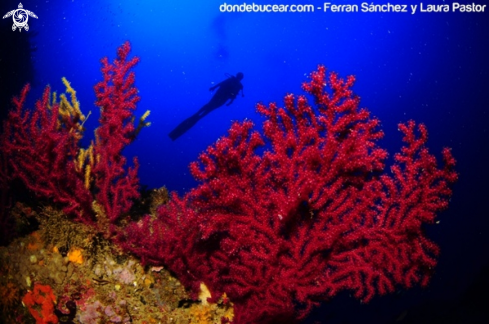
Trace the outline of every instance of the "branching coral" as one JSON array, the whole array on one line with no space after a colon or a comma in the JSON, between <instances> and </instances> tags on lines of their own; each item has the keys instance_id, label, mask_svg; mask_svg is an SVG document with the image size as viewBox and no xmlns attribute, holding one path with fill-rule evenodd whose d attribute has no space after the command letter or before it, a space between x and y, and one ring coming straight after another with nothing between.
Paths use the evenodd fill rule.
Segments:
<instances>
[{"instance_id":1,"label":"branching coral","mask_svg":"<svg viewBox=\"0 0 489 324\"><path fill-rule=\"evenodd\" d=\"M426 127L411 121L398 127L404 135L405 145L395 157L392 174L383 173L387 152L376 144L383 135L379 120L372 118L367 110L359 108L359 98L352 94L353 76L343 80L332 72L327 79L325 68L320 66L302 88L312 96L316 109L311 106L305 96L286 95L284 109L273 103L268 106L258 103L257 110L266 117L263 127L263 135L253 130L251 121L233 124L228 135L209 147L190 168L193 176L202 183L181 199L174 193L170 202L159 209L157 217L146 217L136 224L131 224L121 237L121 244L129 250L142 257L146 263L165 264L189 288L197 292L202 281L210 288L215 299L225 292L234 304L235 323L273 323L302 318L321 300L329 299L342 290L351 290L354 296L367 302L375 295L393 292L397 284L408 288L416 284L426 285L436 264L438 247L426 237L422 229L422 223L433 223L437 212L446 208L451 194L450 184L458 178L453 170L455 163L449 149L443 149L444 167L438 168L435 157L428 152ZM260 148L269 144L261 155Z\"/></svg>"}]
</instances>

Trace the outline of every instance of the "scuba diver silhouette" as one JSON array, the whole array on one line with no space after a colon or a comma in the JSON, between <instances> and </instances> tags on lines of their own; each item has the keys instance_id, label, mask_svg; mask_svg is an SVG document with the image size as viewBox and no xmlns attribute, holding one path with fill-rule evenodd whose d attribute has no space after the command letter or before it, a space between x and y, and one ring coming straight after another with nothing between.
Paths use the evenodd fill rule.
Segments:
<instances>
[{"instance_id":1,"label":"scuba diver silhouette","mask_svg":"<svg viewBox=\"0 0 489 324\"><path fill-rule=\"evenodd\" d=\"M230 100L226 105L227 106L231 105L240 91L243 97L244 95L243 90L243 86L240 81L243 79L243 73L239 72L234 76L230 75L227 79L217 84L208 90L213 91L217 88L219 88L208 103L203 106L199 111L182 122L174 129L169 133L169 137L174 141L195 125L198 121L212 111L220 107Z\"/></svg>"}]
</instances>

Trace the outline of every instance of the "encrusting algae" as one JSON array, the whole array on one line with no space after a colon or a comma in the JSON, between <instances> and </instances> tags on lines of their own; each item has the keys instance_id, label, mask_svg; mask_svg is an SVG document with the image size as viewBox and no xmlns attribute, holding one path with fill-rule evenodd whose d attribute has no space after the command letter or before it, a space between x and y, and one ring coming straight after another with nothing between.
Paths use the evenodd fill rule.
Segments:
<instances>
[{"instance_id":1,"label":"encrusting algae","mask_svg":"<svg viewBox=\"0 0 489 324\"><path fill-rule=\"evenodd\" d=\"M42 305L29 307L22 307L21 299L40 287L50 290L55 301L52 308L46 300L44 315L51 319L55 316L64 320L59 323L221 323L221 317L232 319L232 303L220 301L215 304L206 303L210 295L206 286L201 286L202 293L199 301L192 301L182 285L167 271L161 267L144 267L135 259L124 253L92 229L81 224L72 222L61 212L48 206L34 214L40 225L38 230L29 235L16 239L8 247L0 247L0 323L18 323L18 318L23 318L22 323L28 323L34 308L42 309Z\"/></svg>"}]
</instances>

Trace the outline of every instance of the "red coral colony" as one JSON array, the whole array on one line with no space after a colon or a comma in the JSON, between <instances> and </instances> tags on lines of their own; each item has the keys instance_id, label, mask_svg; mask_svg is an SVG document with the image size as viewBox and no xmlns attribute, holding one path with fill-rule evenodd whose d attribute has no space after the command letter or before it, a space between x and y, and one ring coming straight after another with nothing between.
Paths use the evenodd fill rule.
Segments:
<instances>
[{"instance_id":1,"label":"red coral colony","mask_svg":"<svg viewBox=\"0 0 489 324\"><path fill-rule=\"evenodd\" d=\"M126 160L120 151L134 139L138 131L131 122L138 97L132 69L138 59L126 60L130 47L127 42L118 50L118 59L112 64L103 59L103 81L96 85L97 105L103 107L92 153L80 156L80 115L60 115L60 104L50 103L48 87L32 113L23 109L28 87L24 88L5 124L1 140L2 184L18 178L38 196L52 199L77 220L94 227L100 226L94 202L105 212L110 229L106 234L125 249L140 257L145 264L164 265L196 296L201 282L211 289L213 301L225 295L234 304L234 323L257 323L288 322L305 318L314 306L344 290L351 290L355 297L367 303L374 296L393 292L396 287L427 286L440 249L423 232L422 225L435 223L436 213L446 208L451 194L450 184L456 180L455 161L448 148L442 151L445 166L438 168L436 159L426 148L427 131L425 126L411 121L399 125L405 143L400 153L395 154L390 173L383 172L388 153L376 144L384 136L379 127L380 122L359 106L359 98L352 93L353 76L343 80L320 65L303 88L315 100L312 106L305 96L286 95L284 106L257 104L257 110L266 118L262 134L254 129L251 121L235 122L227 134L206 150L190 167L192 174L201 184L182 197L173 194L170 202L159 207L156 215L149 215L125 225L117 222L138 196L137 160L134 168L125 169ZM2 223L7 224L5 215L6 193L2 190Z\"/></svg>"},{"instance_id":2,"label":"red coral colony","mask_svg":"<svg viewBox=\"0 0 489 324\"><path fill-rule=\"evenodd\" d=\"M133 160L136 167L125 169L126 160L121 152L135 137L137 130L132 122L133 112L139 99L134 83L134 72L128 72L138 61L138 57L126 61L131 46L127 42L118 49L118 58L111 65L106 58L102 59L104 80L95 86L97 104L101 109L100 127L96 130L96 141L86 150L80 149L79 141L82 137L84 116L80 112L76 98L71 106L64 96L60 102L50 102L50 88L46 87L41 100L37 101L33 112L23 108L30 87L26 84L19 98L12 99L15 109L10 112L7 120L4 124L4 132L0 138L2 158L7 166L6 178L10 180L18 178L33 192L39 197L48 198L62 205L65 213L88 225L99 227L100 231L107 231L104 223L110 223L109 232L120 216L131 208L133 199L138 198L137 159ZM96 217L93 205L95 201L103 209L104 217Z\"/></svg>"}]
</instances>

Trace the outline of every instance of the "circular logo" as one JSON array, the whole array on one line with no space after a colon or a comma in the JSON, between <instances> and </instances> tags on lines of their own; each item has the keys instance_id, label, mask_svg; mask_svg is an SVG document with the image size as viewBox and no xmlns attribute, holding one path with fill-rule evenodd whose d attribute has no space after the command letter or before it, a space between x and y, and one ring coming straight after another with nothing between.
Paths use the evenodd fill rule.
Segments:
<instances>
[{"instance_id":1,"label":"circular logo","mask_svg":"<svg viewBox=\"0 0 489 324\"><path fill-rule=\"evenodd\" d=\"M19 3L18 9L9 12L3 16L3 19L7 18L11 16L12 16L13 20L12 30L14 31L18 28L20 32L21 31L23 27L27 32L29 29L29 27L27 23L28 21L28 17L30 16L37 19L38 17L32 12L28 10L23 9L23 7L21 3Z\"/></svg>"}]
</instances>

